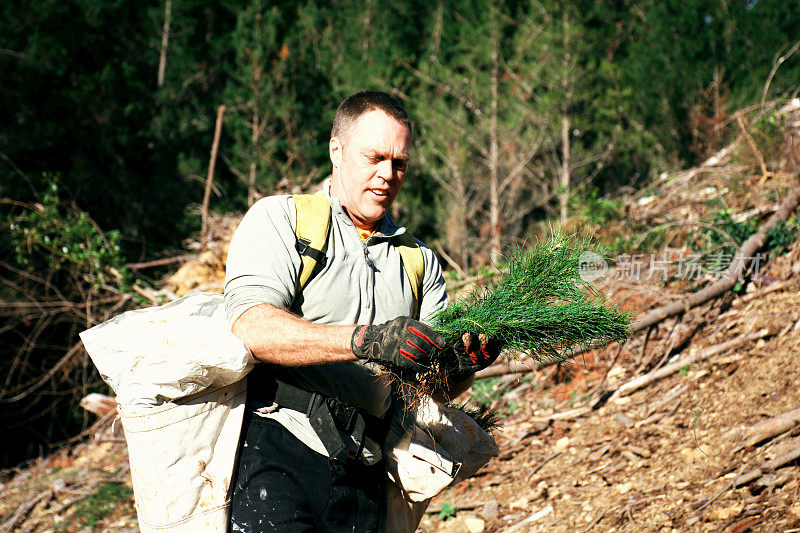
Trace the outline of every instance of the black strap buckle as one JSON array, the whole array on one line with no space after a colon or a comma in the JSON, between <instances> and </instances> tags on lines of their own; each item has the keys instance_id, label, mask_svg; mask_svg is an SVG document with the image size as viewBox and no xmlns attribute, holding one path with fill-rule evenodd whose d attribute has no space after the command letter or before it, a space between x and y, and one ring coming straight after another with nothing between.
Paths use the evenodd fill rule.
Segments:
<instances>
[{"instance_id":1,"label":"black strap buckle","mask_svg":"<svg viewBox=\"0 0 800 533\"><path fill-rule=\"evenodd\" d=\"M304 238L298 238L296 244L296 250L301 256L304 255L310 257L316 261L319 266L325 266L327 259L324 253L320 250L311 247L311 241Z\"/></svg>"}]
</instances>

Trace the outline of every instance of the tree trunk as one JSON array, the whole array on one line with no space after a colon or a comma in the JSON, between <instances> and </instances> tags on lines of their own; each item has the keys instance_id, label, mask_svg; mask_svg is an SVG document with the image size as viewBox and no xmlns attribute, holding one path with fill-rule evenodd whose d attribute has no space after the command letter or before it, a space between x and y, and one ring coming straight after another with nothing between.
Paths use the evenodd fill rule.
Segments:
<instances>
[{"instance_id":1,"label":"tree trunk","mask_svg":"<svg viewBox=\"0 0 800 533\"><path fill-rule=\"evenodd\" d=\"M466 211L467 197L465 184L462 176L460 167L453 168L453 184L456 192L454 205L451 214L452 235L450 244L451 250L455 251L458 263L461 268L466 271L470 265L469 264L466 242L467 234Z\"/></svg>"},{"instance_id":2,"label":"tree trunk","mask_svg":"<svg viewBox=\"0 0 800 533\"><path fill-rule=\"evenodd\" d=\"M157 79L157 87L160 88L163 86L166 66L166 61L171 19L171 6L172 0L165 0L165 9L164 22L162 30L162 35L161 46Z\"/></svg>"},{"instance_id":3,"label":"tree trunk","mask_svg":"<svg viewBox=\"0 0 800 533\"><path fill-rule=\"evenodd\" d=\"M560 112L561 126L561 146L562 152L560 176L560 203L560 220L562 224L566 222L568 215L568 207L570 191L570 157L571 153L569 132L570 128L569 109L571 97L569 83L570 54L569 49L569 21L568 14L565 9L563 16L563 48L562 73L560 82L562 91L562 103Z\"/></svg>"},{"instance_id":4,"label":"tree trunk","mask_svg":"<svg viewBox=\"0 0 800 533\"><path fill-rule=\"evenodd\" d=\"M211 149L207 176L201 210L201 249L204 251L208 243L208 214L210 199L210 195L213 188L215 165L217 157L225 109L225 105L219 105L217 112L214 135Z\"/></svg>"},{"instance_id":5,"label":"tree trunk","mask_svg":"<svg viewBox=\"0 0 800 533\"><path fill-rule=\"evenodd\" d=\"M491 20L491 37L492 41L491 60L492 64L491 79L490 128L489 165L489 185L490 245L491 260L494 264L501 256L501 237L499 200L498 157L498 89L499 75L498 38L494 21L494 15L490 14Z\"/></svg>"},{"instance_id":6,"label":"tree trunk","mask_svg":"<svg viewBox=\"0 0 800 533\"><path fill-rule=\"evenodd\" d=\"M248 184L248 196L247 194L248 207L253 205L257 199L257 173L259 154L259 144L262 125L259 111L262 97L260 90L262 67L259 61L255 58L251 58L252 80L252 93L251 140L251 154L249 167ZM260 18L258 15L255 22L256 26L256 35L260 34Z\"/></svg>"},{"instance_id":7,"label":"tree trunk","mask_svg":"<svg viewBox=\"0 0 800 533\"><path fill-rule=\"evenodd\" d=\"M255 203L257 195L256 185L257 171L258 147L260 136L260 120L257 102L254 102L251 125L251 154L249 167L248 186L248 206L251 206Z\"/></svg>"}]
</instances>

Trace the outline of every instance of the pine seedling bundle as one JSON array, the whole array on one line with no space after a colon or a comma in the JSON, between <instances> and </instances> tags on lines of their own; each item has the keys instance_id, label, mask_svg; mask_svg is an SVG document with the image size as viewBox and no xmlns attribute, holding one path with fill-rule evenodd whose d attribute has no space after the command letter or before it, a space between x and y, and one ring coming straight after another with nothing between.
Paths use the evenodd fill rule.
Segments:
<instances>
[{"instance_id":1,"label":"pine seedling bundle","mask_svg":"<svg viewBox=\"0 0 800 533\"><path fill-rule=\"evenodd\" d=\"M556 230L549 239L535 244L527 250L517 249L508 258L507 271L495 285L451 305L436 316L432 326L454 345L458 343L464 333L484 334L499 343L502 348L517 352L526 352L539 361L562 361L584 348L624 338L632 315L602 300L590 282L581 278L581 255L591 249L591 242L588 238L570 235Z\"/></svg>"}]
</instances>

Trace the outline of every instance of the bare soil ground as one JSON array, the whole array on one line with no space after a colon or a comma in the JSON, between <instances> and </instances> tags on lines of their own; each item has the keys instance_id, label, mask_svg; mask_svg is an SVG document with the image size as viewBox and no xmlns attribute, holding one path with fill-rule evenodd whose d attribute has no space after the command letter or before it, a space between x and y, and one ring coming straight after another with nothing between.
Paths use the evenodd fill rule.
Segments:
<instances>
[{"instance_id":1,"label":"bare soil ground","mask_svg":"<svg viewBox=\"0 0 800 533\"><path fill-rule=\"evenodd\" d=\"M522 406L505 420L498 436L502 452L479 475L439 495L432 503L433 512L449 505L465 509L446 521L431 512L423 521L422 531L590 531L784 531L800 528L800 472L794 463L767 473L757 481L738 488L730 486L736 477L800 445L800 432L793 431L764 445L739 449L744 430L760 421L800 407L798 355L800 340L796 326L800 317L800 295L795 284L729 310L729 317L716 322L709 333L691 343L690 350L706 348L737 336L749 328L767 328L777 334L693 366L628 397L613 398L594 412L571 420L544 420L564 391L563 387L533 388L512 401ZM635 366L635 355L628 352L610 372L605 386L612 388L627 377ZM574 389L580 397L599 384L590 382ZM592 373L578 362L575 372Z\"/></svg>"}]
</instances>

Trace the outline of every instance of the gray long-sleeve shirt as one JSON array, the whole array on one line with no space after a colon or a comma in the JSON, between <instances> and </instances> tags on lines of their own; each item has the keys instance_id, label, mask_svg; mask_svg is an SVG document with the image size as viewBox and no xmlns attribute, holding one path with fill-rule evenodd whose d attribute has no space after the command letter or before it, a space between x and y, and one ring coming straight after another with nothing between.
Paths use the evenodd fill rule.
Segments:
<instances>
[{"instance_id":1,"label":"gray long-sleeve shirt","mask_svg":"<svg viewBox=\"0 0 800 533\"><path fill-rule=\"evenodd\" d=\"M296 210L291 196L275 196L262 199L248 211L234 234L228 253L225 288L225 303L230 325L248 308L264 303L287 309L315 323L334 325L379 324L400 316L410 316L413 312L413 293L398 252L391 238L404 232L388 215L382 220L377 231L364 242L337 199L326 193L329 189L327 181L323 186L332 208L330 231L325 252L327 262L310 280L300 295L295 294L302 260L295 248ZM388 381L374 365L357 361L304 367L277 367L282 379L360 407L376 416L382 416L390 405ZM432 251L421 244L425 265L420 304L421 321L429 321L438 310L446 306L447 297L439 263ZM313 449L326 456L325 449L304 414L287 409L279 409L268 414Z\"/></svg>"}]
</instances>

